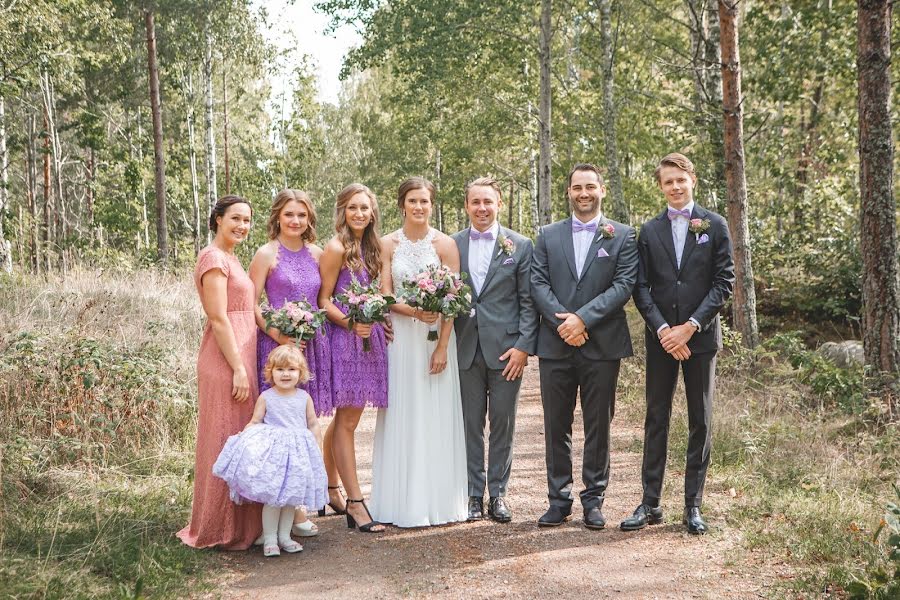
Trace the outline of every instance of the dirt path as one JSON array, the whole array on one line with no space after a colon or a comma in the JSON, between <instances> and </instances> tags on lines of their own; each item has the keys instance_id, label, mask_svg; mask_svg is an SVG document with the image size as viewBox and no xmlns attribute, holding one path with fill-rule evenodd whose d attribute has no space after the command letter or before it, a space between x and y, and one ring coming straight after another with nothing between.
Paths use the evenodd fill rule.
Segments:
<instances>
[{"instance_id":1,"label":"dirt path","mask_svg":"<svg viewBox=\"0 0 900 600\"><path fill-rule=\"evenodd\" d=\"M342 517L319 518L320 536L304 540L304 553L265 560L259 551L221 555L230 573L216 593L226 598L381 598L394 597L497 598L590 597L605 598L756 598L765 584L740 561L739 532L730 529L726 520L728 494L708 483L705 513L714 531L703 537L688 536L680 523L681 473L669 470L666 482L666 523L627 535L616 528L620 520L629 515L640 498L641 429L617 416L613 423L612 479L603 511L610 524L604 532L589 531L581 525L581 506L575 501L572 521L555 529L538 529L535 521L547 508L542 415L535 362L527 372L520 401L509 497L514 516L513 522L505 525L486 521L410 530L391 528L383 535L370 535L348 530ZM359 470L364 492L368 497L375 412L367 410L357 435ZM575 491L580 488L581 413L575 418Z\"/></svg>"}]
</instances>

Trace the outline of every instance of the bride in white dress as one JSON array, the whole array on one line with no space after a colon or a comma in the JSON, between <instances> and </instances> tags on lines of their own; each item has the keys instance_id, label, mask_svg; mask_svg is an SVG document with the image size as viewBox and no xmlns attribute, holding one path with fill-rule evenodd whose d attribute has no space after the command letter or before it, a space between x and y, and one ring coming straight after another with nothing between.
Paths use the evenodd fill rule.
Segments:
<instances>
[{"instance_id":1,"label":"bride in white dress","mask_svg":"<svg viewBox=\"0 0 900 600\"><path fill-rule=\"evenodd\" d=\"M401 303L392 307L393 340L388 347L388 407L378 411L373 454L373 477L370 507L374 519L400 527L420 527L467 520L466 453L458 372L455 335L451 321L439 321L437 315ZM402 228L382 238L384 262L382 288L393 295L402 282L431 265L443 264L458 272L460 260L456 245L450 237L429 227L435 186L423 178L411 178L400 185L398 204L404 216ZM439 328L439 340L427 341L429 323Z\"/></svg>"}]
</instances>

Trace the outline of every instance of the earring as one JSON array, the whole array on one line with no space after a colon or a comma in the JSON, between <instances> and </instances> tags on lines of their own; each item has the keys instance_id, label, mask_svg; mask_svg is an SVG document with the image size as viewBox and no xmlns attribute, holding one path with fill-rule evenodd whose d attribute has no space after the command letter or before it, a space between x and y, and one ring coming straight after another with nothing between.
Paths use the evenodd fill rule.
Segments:
<instances>
[{"instance_id":1,"label":"earring","mask_svg":"<svg viewBox=\"0 0 900 600\"><path fill-rule=\"evenodd\" d=\"M404 208L402 211L402 218L405 219L406 217L406 212Z\"/></svg>"}]
</instances>

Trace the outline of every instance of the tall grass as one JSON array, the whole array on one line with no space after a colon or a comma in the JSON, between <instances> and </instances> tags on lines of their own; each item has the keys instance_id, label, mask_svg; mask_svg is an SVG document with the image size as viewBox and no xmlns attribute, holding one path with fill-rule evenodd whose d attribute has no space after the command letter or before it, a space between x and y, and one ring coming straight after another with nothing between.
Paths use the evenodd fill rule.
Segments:
<instances>
[{"instance_id":1,"label":"tall grass","mask_svg":"<svg viewBox=\"0 0 900 600\"><path fill-rule=\"evenodd\" d=\"M161 275L151 272L117 276L81 271L46 280L16 275L0 279L0 589L13 597L119 597L125 595L174 596L188 585L196 585L195 572L206 561L205 554L183 548L173 534L186 522L191 490L192 440L195 431L194 366L202 316L188 276Z\"/></svg>"}]
</instances>

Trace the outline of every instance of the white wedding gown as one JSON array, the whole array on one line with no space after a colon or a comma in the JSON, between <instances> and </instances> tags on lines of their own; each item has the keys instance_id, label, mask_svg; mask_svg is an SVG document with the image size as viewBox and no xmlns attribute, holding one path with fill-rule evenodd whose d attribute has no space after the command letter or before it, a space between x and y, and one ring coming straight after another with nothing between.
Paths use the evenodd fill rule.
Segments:
<instances>
[{"instance_id":1,"label":"white wedding gown","mask_svg":"<svg viewBox=\"0 0 900 600\"><path fill-rule=\"evenodd\" d=\"M388 407L378 411L373 454L373 478L370 508L374 519L400 527L420 527L467 520L467 486L466 453L459 383L455 333L451 332L447 354L447 367L438 375L429 374L430 359L437 342L427 340L429 325L412 318L395 314L392 318L394 338L388 347ZM438 265L440 261L433 247L434 230L430 229L428 235L414 244L399 231L400 241L394 252L391 269L395 293L402 281L415 275L430 265Z\"/></svg>"}]
</instances>

